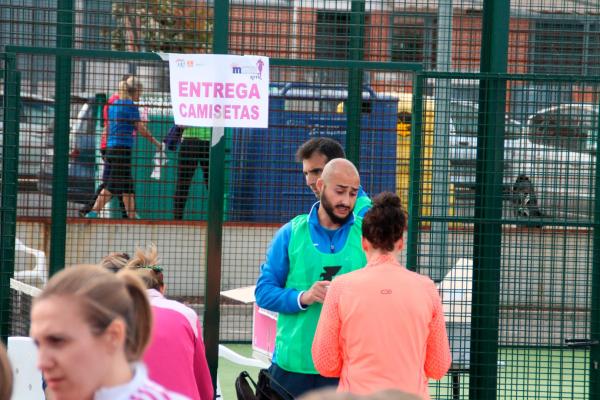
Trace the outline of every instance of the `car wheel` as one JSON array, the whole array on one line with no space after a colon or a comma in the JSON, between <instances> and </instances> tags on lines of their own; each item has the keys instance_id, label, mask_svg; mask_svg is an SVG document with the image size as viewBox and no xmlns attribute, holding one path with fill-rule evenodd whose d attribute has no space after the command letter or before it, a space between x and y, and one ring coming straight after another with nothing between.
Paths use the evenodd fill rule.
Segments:
<instances>
[{"instance_id":1,"label":"car wheel","mask_svg":"<svg viewBox=\"0 0 600 400\"><path fill-rule=\"evenodd\" d=\"M529 178L521 174L517 179L513 187L513 194L512 199L516 217L541 217L542 215L541 210L540 212L538 201L532 184Z\"/></svg>"}]
</instances>

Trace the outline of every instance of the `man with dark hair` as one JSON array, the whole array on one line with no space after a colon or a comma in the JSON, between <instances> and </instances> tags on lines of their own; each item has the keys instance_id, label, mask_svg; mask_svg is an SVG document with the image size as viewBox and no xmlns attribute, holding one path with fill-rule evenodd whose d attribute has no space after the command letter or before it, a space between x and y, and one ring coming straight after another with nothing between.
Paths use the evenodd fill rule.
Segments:
<instances>
[{"instance_id":1,"label":"man with dark hair","mask_svg":"<svg viewBox=\"0 0 600 400\"><path fill-rule=\"evenodd\" d=\"M296 153L296 160L302 163L302 168L306 181L307 186L311 189L317 198L321 198L316 183L321 176L324 166L331 160L337 158L346 158L344 150L339 142L329 137L316 137L308 140L299 147ZM366 192L360 186L354 211L355 215L362 217L371 206L371 201Z\"/></svg>"},{"instance_id":2,"label":"man with dark hair","mask_svg":"<svg viewBox=\"0 0 600 400\"><path fill-rule=\"evenodd\" d=\"M323 302L330 282L334 277L363 267L367 261L361 246L361 234L362 218L355 217L353 212L360 186L360 177L354 165L346 159L336 158L326 164L316 185L321 201L314 204L309 214L299 215L283 226L274 237L261 268L255 291L258 307L278 312L277 331L274 354L270 371L273 378L295 397L310 390L329 385L337 385L337 379L323 377L315 370L311 355L311 345Z\"/></svg>"}]
</instances>

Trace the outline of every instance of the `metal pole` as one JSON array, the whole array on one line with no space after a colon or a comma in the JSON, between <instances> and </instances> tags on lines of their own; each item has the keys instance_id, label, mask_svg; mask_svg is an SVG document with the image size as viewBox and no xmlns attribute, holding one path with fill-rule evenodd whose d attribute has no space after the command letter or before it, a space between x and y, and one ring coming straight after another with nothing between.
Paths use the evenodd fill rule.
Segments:
<instances>
[{"instance_id":1,"label":"metal pole","mask_svg":"<svg viewBox=\"0 0 600 400\"><path fill-rule=\"evenodd\" d=\"M359 169L360 157L361 109L362 105L363 79L363 69L353 67L349 69L348 86L347 113L346 111L347 121L346 148L347 158L353 162ZM350 26L350 44L349 55L351 60L362 60L364 57L364 32L365 10L365 0L354 0L351 5Z\"/></svg>"},{"instance_id":2,"label":"metal pole","mask_svg":"<svg viewBox=\"0 0 600 400\"><path fill-rule=\"evenodd\" d=\"M589 366L590 370L589 385L589 399L596 399L600 398L600 201L596 200L594 204L594 215L593 244L591 298L590 333L590 343L592 343L590 354ZM595 199L600 199L600 174L596 171L600 171L600 157L596 157L596 162L595 166L596 170L595 195ZM596 148L600 148L600 138L597 138ZM600 119L597 122L597 129L600 129Z\"/></svg>"},{"instance_id":3,"label":"metal pole","mask_svg":"<svg viewBox=\"0 0 600 400\"><path fill-rule=\"evenodd\" d=\"M64 268L65 258L67 205L68 158L70 126L71 60L71 56L60 55L56 57L56 72L54 142L52 201L50 252L49 262L51 275ZM61 48L71 48L73 40L73 0L59 0L57 7L57 32L56 47Z\"/></svg>"},{"instance_id":4,"label":"metal pole","mask_svg":"<svg viewBox=\"0 0 600 400\"><path fill-rule=\"evenodd\" d=\"M225 130L221 128L213 128L209 162L210 167L209 178L209 189L207 227L206 254L206 275L204 325L204 337L207 359L212 378L213 386L216 390L218 363L219 329L220 325L220 299L222 236L225 171L225 149L226 145ZM229 1L224 1L215 1L213 43L213 53L218 54L228 54L228 47Z\"/></svg>"},{"instance_id":5,"label":"metal pole","mask_svg":"<svg viewBox=\"0 0 600 400\"><path fill-rule=\"evenodd\" d=\"M413 80L413 88L412 111L414 116L411 126L411 142L409 171L410 175L409 184L408 214L407 251L407 259L406 264L407 268L413 271L418 271L418 241L422 206L420 190L422 186L422 168L421 164L423 151L423 135L424 129L423 120L423 103L422 99L423 91L423 83L424 79L422 75L416 74Z\"/></svg>"},{"instance_id":6,"label":"metal pole","mask_svg":"<svg viewBox=\"0 0 600 400\"><path fill-rule=\"evenodd\" d=\"M495 399L497 396L499 305L502 227L502 196L504 144L504 135L506 92L506 80L486 78L480 81L476 176L475 217L473 240L473 278L469 399ZM510 2L505 0L486 0L484 3L480 69L482 73L505 73L507 67L509 22L510 18Z\"/></svg>"},{"instance_id":7,"label":"metal pole","mask_svg":"<svg viewBox=\"0 0 600 400\"><path fill-rule=\"evenodd\" d=\"M448 79L436 78L434 92L434 131L432 155L431 196L431 215L442 218L431 223L431 263L428 269L431 277L436 281L442 280L450 266L447 258L448 212L449 187L448 170L449 148L449 119L450 87ZM453 0L444 0L439 2L438 11L438 27L436 69L439 72L449 72L451 68L452 40L452 19L453 15L452 4Z\"/></svg>"},{"instance_id":8,"label":"metal pole","mask_svg":"<svg viewBox=\"0 0 600 400\"><path fill-rule=\"evenodd\" d=\"M6 342L10 332L10 319L11 315L10 304L10 280L13 276L14 268L16 225L16 217L18 182L19 121L20 105L20 75L16 68L16 54L10 54L5 57L6 65L4 92L3 150L1 179L2 187L0 210L0 316L0 338Z\"/></svg>"}]
</instances>

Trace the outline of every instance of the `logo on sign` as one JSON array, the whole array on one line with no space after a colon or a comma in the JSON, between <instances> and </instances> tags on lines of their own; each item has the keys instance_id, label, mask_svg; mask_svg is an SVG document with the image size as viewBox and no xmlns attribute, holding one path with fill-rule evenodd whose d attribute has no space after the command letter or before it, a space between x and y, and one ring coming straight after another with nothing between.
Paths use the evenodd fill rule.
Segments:
<instances>
[{"instance_id":1,"label":"logo on sign","mask_svg":"<svg viewBox=\"0 0 600 400\"><path fill-rule=\"evenodd\" d=\"M237 75L249 75L252 80L259 79L257 80L262 80L262 74L265 63L262 59L258 59L255 65L241 65L237 64L231 65L232 74Z\"/></svg>"}]
</instances>

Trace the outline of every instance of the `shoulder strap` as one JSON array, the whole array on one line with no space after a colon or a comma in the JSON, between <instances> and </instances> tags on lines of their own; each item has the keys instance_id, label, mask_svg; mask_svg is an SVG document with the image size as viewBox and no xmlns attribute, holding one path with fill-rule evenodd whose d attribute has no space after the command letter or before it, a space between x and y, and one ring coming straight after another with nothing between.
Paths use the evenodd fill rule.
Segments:
<instances>
[{"instance_id":1,"label":"shoulder strap","mask_svg":"<svg viewBox=\"0 0 600 400\"><path fill-rule=\"evenodd\" d=\"M258 391L257 385L253 379L252 379L247 371L242 371L238 376L235 381L235 385L236 393L238 400L256 400L257 398L256 394L254 393Z\"/></svg>"},{"instance_id":2,"label":"shoulder strap","mask_svg":"<svg viewBox=\"0 0 600 400\"><path fill-rule=\"evenodd\" d=\"M257 389L257 397L259 396L259 392L268 399L277 400L272 397L267 391L270 389L278 394L281 400L294 400L294 396L282 385L277 381L272 376L267 369L261 369L259 373Z\"/></svg>"}]
</instances>

